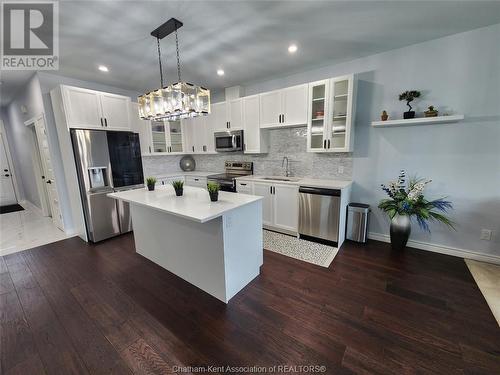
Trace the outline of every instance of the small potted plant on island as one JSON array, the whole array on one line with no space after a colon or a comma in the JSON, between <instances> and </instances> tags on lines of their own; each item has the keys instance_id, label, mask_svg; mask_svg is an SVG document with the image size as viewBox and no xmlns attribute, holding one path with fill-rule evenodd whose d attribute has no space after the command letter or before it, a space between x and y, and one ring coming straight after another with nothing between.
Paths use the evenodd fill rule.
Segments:
<instances>
[{"instance_id":1,"label":"small potted plant on island","mask_svg":"<svg viewBox=\"0 0 500 375\"><path fill-rule=\"evenodd\" d=\"M177 197L178 196L182 196L183 194L183 188L184 182L181 180L177 180L172 182L172 185L175 191Z\"/></svg>"},{"instance_id":2,"label":"small potted plant on island","mask_svg":"<svg viewBox=\"0 0 500 375\"><path fill-rule=\"evenodd\" d=\"M220 189L220 185L218 183L212 182L208 182L207 185L207 189L209 193L211 202L215 202L218 201L218 193Z\"/></svg>"},{"instance_id":3,"label":"small potted plant on island","mask_svg":"<svg viewBox=\"0 0 500 375\"><path fill-rule=\"evenodd\" d=\"M154 191L157 180L155 177L147 177L146 182L147 186L149 191Z\"/></svg>"},{"instance_id":4,"label":"small potted plant on island","mask_svg":"<svg viewBox=\"0 0 500 375\"><path fill-rule=\"evenodd\" d=\"M399 101L406 101L409 108L409 111L403 113L403 118L406 119L411 119L415 117L415 111L412 110L412 106L410 104L415 98L419 98L421 94L419 91L413 90L411 91L406 91L400 94L399 97Z\"/></svg>"},{"instance_id":5,"label":"small potted plant on island","mask_svg":"<svg viewBox=\"0 0 500 375\"><path fill-rule=\"evenodd\" d=\"M440 222L453 229L454 229L453 222L439 211L444 212L452 208L452 203L443 198L430 201L424 197L423 192L425 186L432 181L430 180L410 178L406 184L406 174L403 169L399 175L397 181L392 181L387 186L383 184L381 186L390 198L381 200L378 207L387 214L391 220L390 229L390 233L391 245L393 250L403 250L406 246L411 230L411 217L415 216L420 228L430 233L430 229L428 224L428 220Z\"/></svg>"}]
</instances>

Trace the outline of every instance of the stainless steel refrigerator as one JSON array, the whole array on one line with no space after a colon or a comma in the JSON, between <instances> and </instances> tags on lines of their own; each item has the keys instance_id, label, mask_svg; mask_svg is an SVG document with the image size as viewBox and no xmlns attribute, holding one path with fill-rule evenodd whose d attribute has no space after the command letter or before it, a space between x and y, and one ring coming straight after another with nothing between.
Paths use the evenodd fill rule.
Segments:
<instances>
[{"instance_id":1,"label":"stainless steel refrigerator","mask_svg":"<svg viewBox=\"0 0 500 375\"><path fill-rule=\"evenodd\" d=\"M88 238L94 243L132 230L132 225L128 204L107 197L108 193L118 191L144 187L144 182L140 146L138 134L130 132L118 132L95 130L72 129L71 134L82 202Z\"/></svg>"}]
</instances>

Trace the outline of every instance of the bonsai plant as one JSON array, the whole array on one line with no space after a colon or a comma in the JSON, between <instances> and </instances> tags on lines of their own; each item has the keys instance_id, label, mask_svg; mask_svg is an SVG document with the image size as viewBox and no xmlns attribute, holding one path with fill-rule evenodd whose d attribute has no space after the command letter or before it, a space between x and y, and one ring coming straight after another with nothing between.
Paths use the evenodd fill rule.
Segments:
<instances>
[{"instance_id":1,"label":"bonsai plant","mask_svg":"<svg viewBox=\"0 0 500 375\"><path fill-rule=\"evenodd\" d=\"M207 189L209 193L211 202L215 202L218 201L218 193L220 189L220 185L218 183L212 182L208 182L207 185Z\"/></svg>"},{"instance_id":2,"label":"bonsai plant","mask_svg":"<svg viewBox=\"0 0 500 375\"><path fill-rule=\"evenodd\" d=\"M433 105L429 106L427 111L424 111L424 116L427 117L437 117L438 115L438 110L435 109Z\"/></svg>"},{"instance_id":3,"label":"bonsai plant","mask_svg":"<svg viewBox=\"0 0 500 375\"><path fill-rule=\"evenodd\" d=\"M390 233L391 243L393 250L401 250L405 248L411 231L411 227L410 218L415 217L421 229L430 232L428 221L435 221L440 222L453 229L454 227L453 222L442 213L452 208L452 203L443 198L429 201L424 197L423 192L426 185L432 181L418 178L410 178L406 184L406 173L403 169L399 175L397 181L392 181L387 185L381 184L382 188L390 198L381 200L378 207L388 215L391 220Z\"/></svg>"},{"instance_id":4,"label":"bonsai plant","mask_svg":"<svg viewBox=\"0 0 500 375\"><path fill-rule=\"evenodd\" d=\"M182 196L183 194L183 188L184 182L181 180L177 180L172 182L172 185L175 191L177 197L178 196Z\"/></svg>"},{"instance_id":5,"label":"bonsai plant","mask_svg":"<svg viewBox=\"0 0 500 375\"><path fill-rule=\"evenodd\" d=\"M146 182L147 186L149 191L153 191L155 189L155 185L157 181L158 180L154 177L147 177Z\"/></svg>"},{"instance_id":6,"label":"bonsai plant","mask_svg":"<svg viewBox=\"0 0 500 375\"><path fill-rule=\"evenodd\" d=\"M410 119L415 117L415 111L412 111L412 107L410 104L415 98L419 98L421 94L419 91L413 90L411 91L406 91L400 94L399 97L399 101L403 101L403 100L407 102L407 106L409 107L409 111L403 113L403 118L406 119Z\"/></svg>"}]
</instances>

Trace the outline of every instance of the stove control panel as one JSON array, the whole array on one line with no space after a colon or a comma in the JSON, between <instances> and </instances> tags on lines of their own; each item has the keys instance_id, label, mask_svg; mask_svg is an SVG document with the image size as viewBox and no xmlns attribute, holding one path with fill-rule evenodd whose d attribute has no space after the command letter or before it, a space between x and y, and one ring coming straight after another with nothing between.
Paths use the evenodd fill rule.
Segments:
<instances>
[{"instance_id":1,"label":"stove control panel","mask_svg":"<svg viewBox=\"0 0 500 375\"><path fill-rule=\"evenodd\" d=\"M228 170L236 170L253 171L253 162L239 161L226 161L225 164L225 169Z\"/></svg>"}]
</instances>

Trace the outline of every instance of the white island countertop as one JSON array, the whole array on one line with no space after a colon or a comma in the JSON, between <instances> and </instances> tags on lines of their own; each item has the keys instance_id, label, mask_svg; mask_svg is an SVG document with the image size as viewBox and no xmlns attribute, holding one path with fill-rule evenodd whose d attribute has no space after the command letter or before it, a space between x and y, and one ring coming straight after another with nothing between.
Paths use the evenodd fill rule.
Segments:
<instances>
[{"instance_id":1,"label":"white island countertop","mask_svg":"<svg viewBox=\"0 0 500 375\"><path fill-rule=\"evenodd\" d=\"M227 212L243 206L263 199L262 197L251 195L236 193L219 191L219 200L216 202L211 202L207 190L195 187L184 186L184 194L180 197L176 196L173 187L169 186L165 186L152 191L146 189L138 189L112 193L108 194L108 197L139 205L197 222L204 223L218 217L223 215Z\"/></svg>"},{"instance_id":2,"label":"white island countertop","mask_svg":"<svg viewBox=\"0 0 500 375\"><path fill-rule=\"evenodd\" d=\"M352 181L348 180L318 179L311 178L305 177L290 177L291 181L284 181L279 179L287 177L273 176L277 178L275 179L266 178L266 176L250 175L250 176L237 177L237 181L245 181L264 182L272 184L286 184L291 185L312 187L332 189L344 189L349 187L352 185Z\"/></svg>"}]
</instances>

